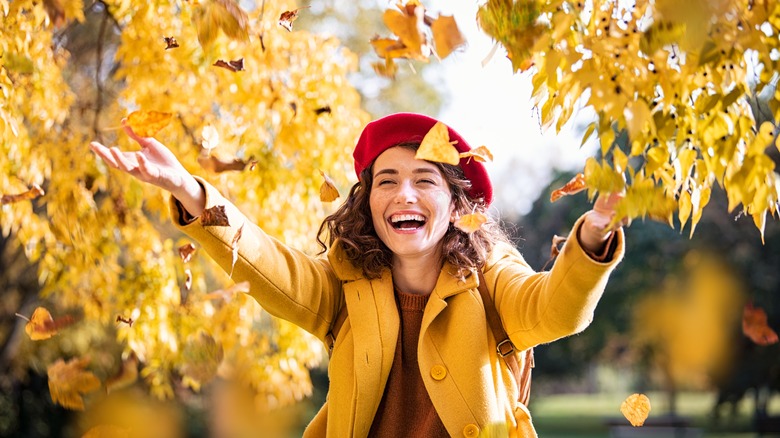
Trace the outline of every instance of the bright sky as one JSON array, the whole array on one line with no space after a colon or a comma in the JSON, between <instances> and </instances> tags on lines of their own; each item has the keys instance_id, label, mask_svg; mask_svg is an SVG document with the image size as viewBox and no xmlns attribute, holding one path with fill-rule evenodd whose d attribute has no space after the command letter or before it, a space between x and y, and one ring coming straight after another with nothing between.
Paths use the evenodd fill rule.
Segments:
<instances>
[{"instance_id":1,"label":"bright sky","mask_svg":"<svg viewBox=\"0 0 780 438\"><path fill-rule=\"evenodd\" d=\"M543 188L549 183L555 168L569 170L581 169L587 157L592 154L592 142L580 149L582 131L589 118L583 110L579 119L580 127L565 126L561 133L555 133L554 127L543 134L531 100L532 87L530 74L513 74L510 61L505 57L505 51L499 49L483 68L482 63L493 47L493 41L478 29L476 21L477 1L456 1L433 0L425 3L432 17L441 14L454 16L458 25L468 42L466 50L451 55L440 64L444 70L441 74L447 85L443 88L450 93L438 118L457 130L473 147L485 145L494 153L494 162L487 165L496 189L496 206L504 214L527 213Z\"/></svg>"}]
</instances>

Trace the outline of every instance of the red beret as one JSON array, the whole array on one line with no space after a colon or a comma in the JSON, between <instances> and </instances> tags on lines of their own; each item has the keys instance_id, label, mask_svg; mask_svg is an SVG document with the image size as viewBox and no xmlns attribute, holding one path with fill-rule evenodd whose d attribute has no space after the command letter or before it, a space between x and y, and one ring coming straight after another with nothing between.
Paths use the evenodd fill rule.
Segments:
<instances>
[{"instance_id":1,"label":"red beret","mask_svg":"<svg viewBox=\"0 0 780 438\"><path fill-rule=\"evenodd\" d=\"M424 115L411 113L396 113L378 119L367 124L361 134L353 153L355 171L359 179L362 171L371 165L380 154L389 148L405 142L421 142L430 129L436 124L437 120ZM469 194L475 199L483 198L487 206L492 202L492 185L484 165L472 158L461 158L459 165L464 172L465 176L472 184ZM457 150L462 153L471 150L469 144L455 131L450 127L448 127L450 141L458 141L454 145Z\"/></svg>"}]
</instances>

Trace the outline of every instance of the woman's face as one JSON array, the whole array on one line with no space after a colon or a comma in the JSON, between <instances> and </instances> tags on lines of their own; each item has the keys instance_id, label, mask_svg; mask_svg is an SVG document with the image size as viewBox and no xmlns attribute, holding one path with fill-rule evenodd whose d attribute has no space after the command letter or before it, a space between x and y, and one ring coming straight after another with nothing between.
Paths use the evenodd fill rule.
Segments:
<instances>
[{"instance_id":1,"label":"woman's face","mask_svg":"<svg viewBox=\"0 0 780 438\"><path fill-rule=\"evenodd\" d=\"M437 166L429 162L415 159L415 151L404 147L393 147L379 155L373 164L373 179L369 201L374 227L378 236L393 253L395 257L439 256L442 239L448 228L454 209L450 188L442 173Z\"/></svg>"}]
</instances>

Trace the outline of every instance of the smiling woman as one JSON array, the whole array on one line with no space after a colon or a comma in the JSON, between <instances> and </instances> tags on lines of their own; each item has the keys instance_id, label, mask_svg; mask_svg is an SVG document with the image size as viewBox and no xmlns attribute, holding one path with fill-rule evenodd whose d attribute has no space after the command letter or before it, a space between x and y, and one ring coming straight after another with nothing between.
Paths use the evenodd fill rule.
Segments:
<instances>
[{"instance_id":1,"label":"smiling woman","mask_svg":"<svg viewBox=\"0 0 780 438\"><path fill-rule=\"evenodd\" d=\"M127 126L124 130L143 147L140 152L125 152L93 142L92 149L110 165L172 192L171 212L177 225L197 241L238 281L249 281L251 295L272 315L291 321L325 341L335 336L329 368L330 387L327 401L306 429L305 436L361 437L536 436L527 407L519 401L520 388L499 347L509 345L521 358L529 348L582 331L589 323L611 272L623 256L623 232L610 226L617 196L602 197L575 224L571 235L550 272L533 272L493 219L471 233L453 226L458 217L475 212L486 212L493 198L493 187L481 162L464 158L456 165L420 160L414 157L422 139L438 121L420 114L400 113L367 124L353 152L358 180L343 205L323 221L317 237L324 251L318 256L309 256L266 235L258 226L244 226L251 221L207 182L188 173L167 148L153 138L140 137ZM220 207L231 225L213 226L194 219L205 211ZM469 144L451 128L446 128L449 139L461 153L471 150ZM509 336L500 345L489 325L488 314ZM334 336L334 322L341 328Z\"/></svg>"}]
</instances>

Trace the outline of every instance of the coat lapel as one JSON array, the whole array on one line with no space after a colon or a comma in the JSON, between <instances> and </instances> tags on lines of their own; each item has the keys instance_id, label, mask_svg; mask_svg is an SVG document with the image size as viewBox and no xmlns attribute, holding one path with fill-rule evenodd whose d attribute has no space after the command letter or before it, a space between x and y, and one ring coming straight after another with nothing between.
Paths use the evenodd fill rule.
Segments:
<instances>
[{"instance_id":1,"label":"coat lapel","mask_svg":"<svg viewBox=\"0 0 780 438\"><path fill-rule=\"evenodd\" d=\"M390 272L386 270L380 279L372 280L362 279L345 283L344 290L354 341L355 398L354 403L355 414L354 436L367 436L371 425L371 421L360 421L360 419L372 419L379 405L392 364L399 332L399 317L395 300Z\"/></svg>"},{"instance_id":2,"label":"coat lapel","mask_svg":"<svg viewBox=\"0 0 780 438\"><path fill-rule=\"evenodd\" d=\"M421 326L421 338L431 323L447 306L446 299L453 295L472 289L477 289L477 276L475 272L470 272L464 277L459 277L455 274L458 270L452 265L446 262L437 280L437 282L426 306Z\"/></svg>"}]
</instances>

